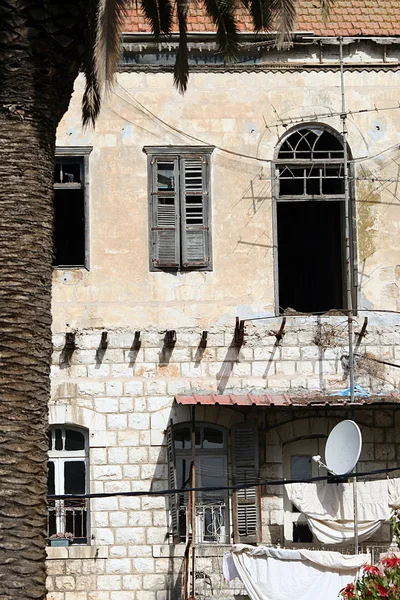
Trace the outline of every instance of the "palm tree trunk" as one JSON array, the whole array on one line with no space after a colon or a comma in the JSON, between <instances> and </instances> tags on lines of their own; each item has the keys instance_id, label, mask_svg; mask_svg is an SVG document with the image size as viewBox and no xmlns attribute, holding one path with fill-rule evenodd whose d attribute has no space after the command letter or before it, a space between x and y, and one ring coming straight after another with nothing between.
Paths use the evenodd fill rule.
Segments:
<instances>
[{"instance_id":1,"label":"palm tree trunk","mask_svg":"<svg viewBox=\"0 0 400 600\"><path fill-rule=\"evenodd\" d=\"M51 292L54 152L56 127L69 102L78 68L83 45L78 43L84 26L85 0L50 0L46 3L38 0L37 7L44 11L50 6L75 17L77 21L71 37L73 50L59 48L47 32L56 29L45 21L46 27L42 31L32 28L31 3L21 3L16 0L7 0L0 31L0 570L0 599L5 600L42 600L46 597L45 576L45 555L47 520L47 416L50 391L49 375L51 352ZM8 25L8 33L5 44L2 36ZM8 41L14 37L15 45Z\"/></svg>"},{"instance_id":2,"label":"palm tree trunk","mask_svg":"<svg viewBox=\"0 0 400 600\"><path fill-rule=\"evenodd\" d=\"M49 393L49 368L51 352L51 316L52 188L55 126L48 127L43 140L43 127L38 128L34 120L21 115L9 105L0 107L0 347L0 597L6 599L45 598L46 492L47 416Z\"/></svg>"}]
</instances>

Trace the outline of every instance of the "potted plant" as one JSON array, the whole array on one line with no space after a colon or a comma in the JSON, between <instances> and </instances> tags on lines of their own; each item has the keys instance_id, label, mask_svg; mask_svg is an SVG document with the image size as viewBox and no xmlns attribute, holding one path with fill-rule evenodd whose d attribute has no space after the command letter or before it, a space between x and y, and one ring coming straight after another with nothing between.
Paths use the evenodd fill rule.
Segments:
<instances>
[{"instance_id":1,"label":"potted plant","mask_svg":"<svg viewBox=\"0 0 400 600\"><path fill-rule=\"evenodd\" d=\"M57 547L64 546L69 546L72 541L74 538L73 534L69 532L60 532L50 536L49 541L50 539L50 545L53 546L59 546Z\"/></svg>"}]
</instances>

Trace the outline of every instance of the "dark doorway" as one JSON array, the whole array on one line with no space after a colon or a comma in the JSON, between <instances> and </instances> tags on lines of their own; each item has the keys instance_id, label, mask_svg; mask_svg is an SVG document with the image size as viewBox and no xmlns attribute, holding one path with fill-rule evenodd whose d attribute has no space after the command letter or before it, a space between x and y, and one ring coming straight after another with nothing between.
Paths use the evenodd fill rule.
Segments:
<instances>
[{"instance_id":1,"label":"dark doorway","mask_svg":"<svg viewBox=\"0 0 400 600\"><path fill-rule=\"evenodd\" d=\"M307 313L323 312L333 309L345 308L344 295L344 282L345 276L344 250L343 201L282 201L277 203L278 266L279 286L279 309L281 313L288 308Z\"/></svg>"}]
</instances>

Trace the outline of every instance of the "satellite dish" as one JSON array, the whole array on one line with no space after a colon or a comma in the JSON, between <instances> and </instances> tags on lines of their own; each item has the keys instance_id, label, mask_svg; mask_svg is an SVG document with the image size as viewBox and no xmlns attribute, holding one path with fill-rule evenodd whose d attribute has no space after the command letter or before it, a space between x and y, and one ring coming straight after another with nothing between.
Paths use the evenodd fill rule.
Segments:
<instances>
[{"instance_id":1,"label":"satellite dish","mask_svg":"<svg viewBox=\"0 0 400 600\"><path fill-rule=\"evenodd\" d=\"M357 463L361 452L362 440L361 432L357 424L351 420L345 420L335 426L328 437L325 450L325 459L328 470L335 475L344 475L350 473Z\"/></svg>"}]
</instances>

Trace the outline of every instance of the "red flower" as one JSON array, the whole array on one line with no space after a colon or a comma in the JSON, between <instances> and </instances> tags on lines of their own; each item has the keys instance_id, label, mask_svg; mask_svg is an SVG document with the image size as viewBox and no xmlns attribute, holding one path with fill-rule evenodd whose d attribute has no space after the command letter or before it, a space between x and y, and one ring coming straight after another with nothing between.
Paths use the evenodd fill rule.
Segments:
<instances>
[{"instance_id":1,"label":"red flower","mask_svg":"<svg viewBox=\"0 0 400 600\"><path fill-rule=\"evenodd\" d=\"M400 565L400 557L393 556L391 557L387 557L381 560L384 567L391 568L393 568L399 565Z\"/></svg>"},{"instance_id":2,"label":"red flower","mask_svg":"<svg viewBox=\"0 0 400 600\"><path fill-rule=\"evenodd\" d=\"M374 576L382 576L382 574L379 568L373 565L367 565L365 566L364 567L364 572L369 573Z\"/></svg>"},{"instance_id":3,"label":"red flower","mask_svg":"<svg viewBox=\"0 0 400 600\"><path fill-rule=\"evenodd\" d=\"M349 599L353 599L355 598L354 591L354 584L350 583L346 585L346 587L341 590L340 593L346 600Z\"/></svg>"},{"instance_id":4,"label":"red flower","mask_svg":"<svg viewBox=\"0 0 400 600\"><path fill-rule=\"evenodd\" d=\"M380 597L383 598L389 598L389 594L387 589L378 583L376 583L376 589L379 594Z\"/></svg>"}]
</instances>

